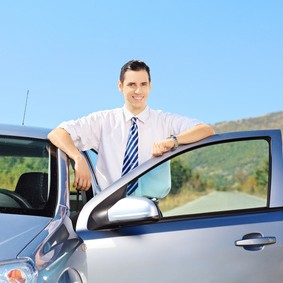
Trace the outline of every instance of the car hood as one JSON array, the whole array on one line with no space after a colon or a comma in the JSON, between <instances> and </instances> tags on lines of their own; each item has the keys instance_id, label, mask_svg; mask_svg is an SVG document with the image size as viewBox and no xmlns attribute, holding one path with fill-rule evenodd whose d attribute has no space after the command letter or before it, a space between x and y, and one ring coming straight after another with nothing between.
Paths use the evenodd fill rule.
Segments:
<instances>
[{"instance_id":1,"label":"car hood","mask_svg":"<svg viewBox=\"0 0 283 283\"><path fill-rule=\"evenodd\" d=\"M0 236L0 261L15 258L24 247L37 235L42 231L51 220L51 218L46 217L23 215L0 214L0 225L1 229Z\"/></svg>"}]
</instances>

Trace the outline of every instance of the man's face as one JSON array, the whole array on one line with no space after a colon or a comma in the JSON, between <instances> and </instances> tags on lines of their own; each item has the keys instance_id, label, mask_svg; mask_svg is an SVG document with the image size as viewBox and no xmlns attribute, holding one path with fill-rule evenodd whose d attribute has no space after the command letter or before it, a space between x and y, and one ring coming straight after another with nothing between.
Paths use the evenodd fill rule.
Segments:
<instances>
[{"instance_id":1,"label":"man's face","mask_svg":"<svg viewBox=\"0 0 283 283\"><path fill-rule=\"evenodd\" d=\"M144 70L137 71L127 70L124 76L124 82L119 81L118 84L119 91L124 94L125 103L126 107L129 111L135 115L137 115L144 110L147 104L146 103L149 93L151 89L151 84L149 81L148 73Z\"/></svg>"}]
</instances>

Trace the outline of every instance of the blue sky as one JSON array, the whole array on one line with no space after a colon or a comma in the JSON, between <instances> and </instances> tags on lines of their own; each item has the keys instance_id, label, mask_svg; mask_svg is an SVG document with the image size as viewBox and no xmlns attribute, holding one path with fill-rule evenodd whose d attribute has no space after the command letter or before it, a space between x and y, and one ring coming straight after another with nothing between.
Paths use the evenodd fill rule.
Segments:
<instances>
[{"instance_id":1,"label":"blue sky","mask_svg":"<svg viewBox=\"0 0 283 283\"><path fill-rule=\"evenodd\" d=\"M119 107L123 105L123 95L118 92L117 85L120 68L123 64L132 59L141 59L150 66L152 77L152 90L148 103L150 107L184 115L212 124L219 122L259 116L283 110L283 0L277 0L145 0L141 1L125 0L74 1L70 0L0 0L0 90L1 100L0 123L22 124L27 91L29 90L28 102L24 121L26 125L49 127L53 128L63 120L74 119L94 111Z\"/></svg>"}]
</instances>

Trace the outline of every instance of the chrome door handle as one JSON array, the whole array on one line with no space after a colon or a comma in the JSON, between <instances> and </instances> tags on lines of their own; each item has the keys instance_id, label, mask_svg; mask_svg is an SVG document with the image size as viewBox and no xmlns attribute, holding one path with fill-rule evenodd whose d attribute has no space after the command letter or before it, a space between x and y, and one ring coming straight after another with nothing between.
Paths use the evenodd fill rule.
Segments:
<instances>
[{"instance_id":1,"label":"chrome door handle","mask_svg":"<svg viewBox=\"0 0 283 283\"><path fill-rule=\"evenodd\" d=\"M248 250L260 250L266 245L275 244L276 242L276 237L271 236L263 237L261 233L251 233L246 235L240 240L235 241L235 245L241 247L243 247Z\"/></svg>"},{"instance_id":2,"label":"chrome door handle","mask_svg":"<svg viewBox=\"0 0 283 283\"><path fill-rule=\"evenodd\" d=\"M267 245L276 243L276 238L274 237L264 237L256 239L239 240L235 242L235 245L238 246L244 246L261 245Z\"/></svg>"}]
</instances>

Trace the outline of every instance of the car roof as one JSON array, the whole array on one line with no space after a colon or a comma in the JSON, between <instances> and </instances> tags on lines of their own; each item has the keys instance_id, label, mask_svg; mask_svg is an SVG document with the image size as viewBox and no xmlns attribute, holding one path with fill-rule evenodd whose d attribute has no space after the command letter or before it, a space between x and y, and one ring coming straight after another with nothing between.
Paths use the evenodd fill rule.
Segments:
<instances>
[{"instance_id":1,"label":"car roof","mask_svg":"<svg viewBox=\"0 0 283 283\"><path fill-rule=\"evenodd\" d=\"M31 126L21 125L1 124L0 125L0 135L10 136L19 137L26 137L40 139L47 139L47 135L52 130L48 128L43 128Z\"/></svg>"}]
</instances>

